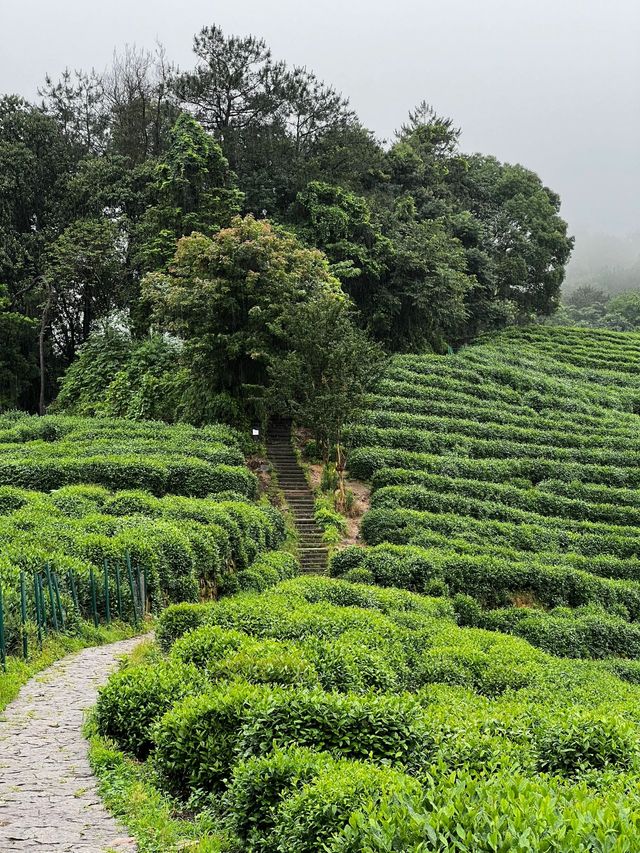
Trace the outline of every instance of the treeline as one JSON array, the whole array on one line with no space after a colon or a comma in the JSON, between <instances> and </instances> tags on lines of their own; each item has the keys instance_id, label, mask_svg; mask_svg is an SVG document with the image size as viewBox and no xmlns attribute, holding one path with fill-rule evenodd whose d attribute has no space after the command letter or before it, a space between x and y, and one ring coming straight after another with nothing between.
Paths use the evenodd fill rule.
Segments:
<instances>
[{"instance_id":1,"label":"treeline","mask_svg":"<svg viewBox=\"0 0 640 853\"><path fill-rule=\"evenodd\" d=\"M611 329L617 331L636 331L640 329L640 289L624 290L614 295L602 289L583 284L564 297L558 311L553 318L553 323L582 327Z\"/></svg>"},{"instance_id":2,"label":"treeline","mask_svg":"<svg viewBox=\"0 0 640 853\"><path fill-rule=\"evenodd\" d=\"M422 104L387 146L375 138L340 94L307 71L275 60L261 39L228 37L213 25L194 37L195 67L179 71L159 48L155 52L126 48L105 73L65 71L60 80L45 79L36 105L11 95L0 99L0 404L43 411L59 391L59 380L70 367L58 405L72 411L202 422L290 410L326 411L325 377L360 363L362 371L333 391L331 421L340 420L346 396L357 399L359 389L374 376L380 351L443 350L489 330L554 312L572 243L559 212L560 200L532 171L485 156L461 154L457 127ZM300 405L301 388L320 389Z\"/></svg>"}]
</instances>

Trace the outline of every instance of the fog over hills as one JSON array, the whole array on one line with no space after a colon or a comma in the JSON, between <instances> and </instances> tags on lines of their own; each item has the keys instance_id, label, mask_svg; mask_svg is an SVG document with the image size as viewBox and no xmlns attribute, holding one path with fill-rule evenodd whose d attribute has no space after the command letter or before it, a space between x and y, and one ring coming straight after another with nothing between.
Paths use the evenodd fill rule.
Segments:
<instances>
[{"instance_id":1,"label":"fog over hills","mask_svg":"<svg viewBox=\"0 0 640 853\"><path fill-rule=\"evenodd\" d=\"M592 233L585 231L575 234L576 242L571 262L568 267L563 291L567 293L580 286L589 285L613 294L631 288L640 288L640 232L624 237L603 233Z\"/></svg>"},{"instance_id":2,"label":"fog over hills","mask_svg":"<svg viewBox=\"0 0 640 853\"><path fill-rule=\"evenodd\" d=\"M308 67L348 96L364 123L383 138L390 139L413 107L424 99L463 128L463 150L491 153L507 162L518 162L538 172L545 184L562 195L562 213L578 240L570 281L592 265L593 248L598 245L606 258L614 249L622 254L611 263L624 268L628 263L627 236L640 230L640 171L636 165L640 128L640 4L635 0L536 0L450 0L447 4L433 0L350 0L327 0L322 5L303 0L280 0L276 3L191 0L180 9L165 0L114 1L98 6L78 0L59 0L55 3L2 4L0 11L0 91L14 91L32 99L46 72L56 77L65 68L105 68L114 50L128 43L151 48L156 38L166 46L168 56L184 68L192 65L192 35L205 25L217 23L228 33L264 36L276 58Z\"/></svg>"}]
</instances>

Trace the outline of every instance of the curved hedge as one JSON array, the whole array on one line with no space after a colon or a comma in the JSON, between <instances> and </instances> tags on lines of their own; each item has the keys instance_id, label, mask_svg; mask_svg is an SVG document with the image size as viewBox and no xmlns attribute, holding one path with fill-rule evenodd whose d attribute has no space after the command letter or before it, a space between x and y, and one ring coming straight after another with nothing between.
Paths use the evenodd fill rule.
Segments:
<instances>
[{"instance_id":1,"label":"curved hedge","mask_svg":"<svg viewBox=\"0 0 640 853\"><path fill-rule=\"evenodd\" d=\"M162 787L197 811L214 802L232 847L274 853L282 849L308 850L417 849L437 826L438 850L517 849L522 836L565 849L586 849L592 832L604 832L612 849L624 849L639 804L637 780L640 773L640 686L631 662L618 671L609 662L573 661L549 655L517 637L455 625L450 603L404 591L315 577L284 581L263 593L245 593L207 605L171 607L160 618L160 629L174 636L168 657L144 661L115 674L100 694L97 711L100 730L126 749L149 761ZM366 687L360 694L323 680L331 671L335 680L357 659ZM383 550L359 548L340 554L344 569L357 567L356 554ZM383 661L396 667L396 682L375 681ZM473 601L456 599L458 616L473 606Z\"/></svg>"}]
</instances>

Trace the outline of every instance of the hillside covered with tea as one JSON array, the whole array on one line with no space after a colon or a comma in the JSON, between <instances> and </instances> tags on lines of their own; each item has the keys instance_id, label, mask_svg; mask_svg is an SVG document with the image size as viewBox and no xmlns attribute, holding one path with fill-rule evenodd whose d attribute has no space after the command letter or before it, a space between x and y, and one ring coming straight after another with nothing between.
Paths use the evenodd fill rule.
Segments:
<instances>
[{"instance_id":1,"label":"hillside covered with tea","mask_svg":"<svg viewBox=\"0 0 640 853\"><path fill-rule=\"evenodd\" d=\"M115 749L101 754L103 771L116 754L127 768L134 757L152 770L159 790L194 809L197 843L223 851L487 851L632 851L638 829L640 766L640 523L639 475L640 336L560 328L530 327L489 336L453 355L396 356L347 437L349 475L371 483L371 506L362 519L362 544L335 550L328 578L299 578L214 603L169 607L160 619L158 648L111 679L98 701L97 727ZM127 812L116 791L110 790L111 803Z\"/></svg>"}]
</instances>

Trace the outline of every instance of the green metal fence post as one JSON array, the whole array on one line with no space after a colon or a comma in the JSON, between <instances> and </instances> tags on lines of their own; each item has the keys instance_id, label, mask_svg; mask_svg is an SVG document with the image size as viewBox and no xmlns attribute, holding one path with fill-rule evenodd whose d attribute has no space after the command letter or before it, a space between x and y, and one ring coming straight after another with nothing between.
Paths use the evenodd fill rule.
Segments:
<instances>
[{"instance_id":1,"label":"green metal fence post","mask_svg":"<svg viewBox=\"0 0 640 853\"><path fill-rule=\"evenodd\" d=\"M28 658L28 641L26 625L27 621L27 605L26 586L25 573L23 569L20 574L20 586L21 604L22 646L23 657L26 661Z\"/></svg>"},{"instance_id":2,"label":"green metal fence post","mask_svg":"<svg viewBox=\"0 0 640 853\"><path fill-rule=\"evenodd\" d=\"M94 625L96 628L99 626L99 622L97 608L96 591L96 587L94 574L93 567L90 567L90 583L91 597L92 609Z\"/></svg>"},{"instance_id":3,"label":"green metal fence post","mask_svg":"<svg viewBox=\"0 0 640 853\"><path fill-rule=\"evenodd\" d=\"M138 627L138 615L135 595L134 582L130 555L127 551L126 557L126 561L129 584L131 596L134 621L134 625Z\"/></svg>"},{"instance_id":4,"label":"green metal fence post","mask_svg":"<svg viewBox=\"0 0 640 853\"><path fill-rule=\"evenodd\" d=\"M38 576L35 571L33 576L34 584L34 601L36 613L36 619L38 642L39 648L42 649L42 628L40 608Z\"/></svg>"},{"instance_id":5,"label":"green metal fence post","mask_svg":"<svg viewBox=\"0 0 640 853\"><path fill-rule=\"evenodd\" d=\"M77 590L75 583L75 578L72 569L69 569L68 574L69 583L71 592L72 599L76 610L79 616L81 616L80 606L78 597Z\"/></svg>"},{"instance_id":6,"label":"green metal fence post","mask_svg":"<svg viewBox=\"0 0 640 853\"><path fill-rule=\"evenodd\" d=\"M57 607L59 613L61 626L64 631L65 625L65 613L62 604L59 586L58 578L56 572L52 572L52 578L55 596Z\"/></svg>"},{"instance_id":7,"label":"green metal fence post","mask_svg":"<svg viewBox=\"0 0 640 853\"><path fill-rule=\"evenodd\" d=\"M58 621L54 598L54 592L49 562L45 563L45 571L48 589L50 604L51 608L53 627L56 632L58 629Z\"/></svg>"},{"instance_id":8,"label":"green metal fence post","mask_svg":"<svg viewBox=\"0 0 640 853\"><path fill-rule=\"evenodd\" d=\"M105 606L105 616L107 625L111 625L110 599L109 582L109 567L108 560L104 559L104 584Z\"/></svg>"},{"instance_id":9,"label":"green metal fence post","mask_svg":"<svg viewBox=\"0 0 640 853\"><path fill-rule=\"evenodd\" d=\"M135 570L135 574L136 590L141 618L144 619L145 612L144 605L142 586L141 572L139 566L136 566Z\"/></svg>"},{"instance_id":10,"label":"green metal fence post","mask_svg":"<svg viewBox=\"0 0 640 853\"><path fill-rule=\"evenodd\" d=\"M119 562L120 561L116 560L115 565L115 572L116 588L118 611L118 615L121 622L123 619L123 607L121 585Z\"/></svg>"},{"instance_id":11,"label":"green metal fence post","mask_svg":"<svg viewBox=\"0 0 640 853\"><path fill-rule=\"evenodd\" d=\"M39 601L41 617L41 624L45 634L47 630L46 617L46 607L44 595L44 589L42 576L39 571L37 574L37 580Z\"/></svg>"},{"instance_id":12,"label":"green metal fence post","mask_svg":"<svg viewBox=\"0 0 640 853\"><path fill-rule=\"evenodd\" d=\"M141 571L142 582L143 598L143 614L146 615L147 611L148 594L147 583L147 576L146 569L144 566Z\"/></svg>"},{"instance_id":13,"label":"green metal fence post","mask_svg":"<svg viewBox=\"0 0 640 853\"><path fill-rule=\"evenodd\" d=\"M6 673L6 648L5 643L4 620L4 606L2 586L0 583L0 664Z\"/></svg>"}]
</instances>

